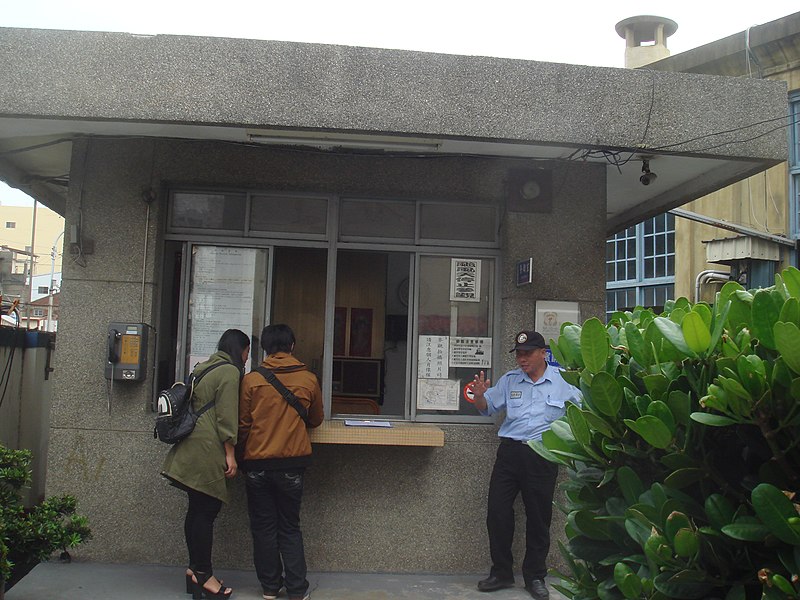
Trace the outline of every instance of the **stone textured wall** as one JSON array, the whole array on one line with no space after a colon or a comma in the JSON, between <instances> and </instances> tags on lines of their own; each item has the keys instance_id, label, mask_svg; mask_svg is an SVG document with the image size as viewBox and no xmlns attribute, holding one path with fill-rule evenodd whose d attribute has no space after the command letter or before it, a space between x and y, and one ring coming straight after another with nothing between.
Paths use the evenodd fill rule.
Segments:
<instances>
[{"instance_id":1,"label":"stone textured wall","mask_svg":"<svg viewBox=\"0 0 800 600\"><path fill-rule=\"evenodd\" d=\"M77 551L78 557L101 561L183 564L186 560L182 529L185 495L166 484L157 474L167 447L152 438L152 375L145 382L110 385L103 377L107 323L111 321L157 322L157 307L152 306L161 285L171 286L172 273L161 274L159 251L166 211L166 189L179 186L242 188L338 193L376 197L415 198L503 203L508 169L525 166L514 160L449 157L424 159L282 151L208 142L92 139L75 143L66 226L80 221L83 237L94 242L94 252L76 260L65 260L49 451L48 493L67 492L78 495L80 512L89 516L95 538ZM489 565L485 520L487 486L497 444L495 425L445 425L445 447L427 448L317 445L314 466L309 470L302 516L310 568L315 570L485 573ZM518 329L533 326L535 299L579 301L584 317L602 314L604 298L605 179L603 167L580 164L555 168L552 213L503 213L501 221L503 245L500 343L506 346ZM249 567L251 548L242 481L235 480L232 504L224 508L216 524L215 557L217 566ZM517 288L512 277L515 261L534 256L534 285ZM553 526L554 536L561 536L563 521L557 513ZM152 188L159 196L150 206L141 199ZM516 553L521 559L523 525L520 519ZM504 353L500 370L513 366L511 356ZM559 563L557 552L551 552L551 564Z\"/></svg>"}]
</instances>

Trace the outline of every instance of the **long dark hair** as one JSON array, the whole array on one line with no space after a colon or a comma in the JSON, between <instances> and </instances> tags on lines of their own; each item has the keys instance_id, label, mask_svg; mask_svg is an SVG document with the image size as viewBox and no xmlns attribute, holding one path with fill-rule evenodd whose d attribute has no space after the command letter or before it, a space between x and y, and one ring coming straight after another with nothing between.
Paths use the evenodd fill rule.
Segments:
<instances>
[{"instance_id":1,"label":"long dark hair","mask_svg":"<svg viewBox=\"0 0 800 600\"><path fill-rule=\"evenodd\" d=\"M251 345L249 336L240 330L236 329L228 329L222 335L218 343L217 350L227 353L233 363L242 373L244 369L244 364L242 360L242 352Z\"/></svg>"}]
</instances>

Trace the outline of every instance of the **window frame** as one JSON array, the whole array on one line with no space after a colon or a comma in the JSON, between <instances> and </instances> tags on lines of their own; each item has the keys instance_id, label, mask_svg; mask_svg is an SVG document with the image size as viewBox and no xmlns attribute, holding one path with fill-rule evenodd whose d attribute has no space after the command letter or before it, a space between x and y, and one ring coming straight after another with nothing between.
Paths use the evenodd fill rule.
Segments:
<instances>
[{"instance_id":1,"label":"window frame","mask_svg":"<svg viewBox=\"0 0 800 600\"><path fill-rule=\"evenodd\" d=\"M620 309L615 306L609 307L609 294L622 292L633 291L635 295L635 306L647 306L644 294L656 287L671 286L671 290L667 291L667 300L674 299L675 265L675 225L674 216L668 213L662 213L628 228L623 233L627 233L633 228L635 235L622 238L626 241L634 239L635 277L622 280L606 280L606 319L610 318L612 314ZM646 277L645 272L645 261L651 258L655 260L664 259L667 263L667 274L670 255L672 259L672 274L655 277ZM661 253L655 252L656 243L655 236L662 235L666 237L665 252ZM646 239L653 236L653 252L645 256L644 252ZM662 218L667 219L662 229L658 230L656 220ZM616 235L606 240L606 245L615 244L619 241ZM646 233L645 229L648 222L653 223L653 233ZM606 268L607 275L609 262L607 251ZM624 260L631 261L630 255L626 255ZM672 241L670 245L670 235Z\"/></svg>"},{"instance_id":2,"label":"window frame","mask_svg":"<svg viewBox=\"0 0 800 600\"><path fill-rule=\"evenodd\" d=\"M502 369L498 340L500 317L502 254L498 228L494 227L494 242L474 242L462 240L421 240L420 235L420 208L423 203L467 207L470 203L423 200L402 200L415 203L415 239L369 238L362 236L341 236L339 225L341 201L399 201L395 198L361 198L328 194L285 193L256 190L238 190L176 187L170 190L166 229L164 240L183 243L185 256L190 256L191 245L227 246L264 249L268 251L267 299L272 299L272 275L274 264L274 248L282 246L326 248L328 281L336 281L336 259L338 251L345 250L407 253L411 255L409 269L409 310L408 314L405 409L403 416L387 415L385 420L426 423L493 423L495 418L480 415L476 409L474 415L460 414L417 414L417 362L419 339L417 323L420 257L429 255L456 258L473 258L493 261L489 313L492 342L492 373L499 373ZM328 202L326 236L292 233L283 235L270 232L254 232L249 229L252 196L266 195L325 198ZM173 227L173 196L180 193L223 195L242 193L246 195L245 220L241 231ZM335 285L327 285L324 320L325 328L322 371L322 386L326 420L347 418L343 415L331 416ZM182 267L181 296L178 315L176 378L183 378L188 324L186 311L190 286L191 260L186 260ZM491 207L495 214L495 225L499 224L500 212L498 205L471 203L483 208ZM263 323L270 323L270 300L264 308ZM258 356L258 352L251 352L252 360Z\"/></svg>"},{"instance_id":3,"label":"window frame","mask_svg":"<svg viewBox=\"0 0 800 600\"><path fill-rule=\"evenodd\" d=\"M791 238L796 240L800 238L800 91L795 91L788 96L788 114L790 126L788 127L789 149L788 163L787 167L790 219L789 225Z\"/></svg>"}]
</instances>

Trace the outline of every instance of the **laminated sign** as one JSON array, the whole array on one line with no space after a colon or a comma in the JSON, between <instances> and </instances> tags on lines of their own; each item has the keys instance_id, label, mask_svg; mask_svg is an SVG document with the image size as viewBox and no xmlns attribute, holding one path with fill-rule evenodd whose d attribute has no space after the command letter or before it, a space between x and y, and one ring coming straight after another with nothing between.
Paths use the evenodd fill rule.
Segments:
<instances>
[{"instance_id":1,"label":"laminated sign","mask_svg":"<svg viewBox=\"0 0 800 600\"><path fill-rule=\"evenodd\" d=\"M453 258L451 261L451 274L450 301L480 302L480 292L481 260L477 259L465 259Z\"/></svg>"},{"instance_id":2,"label":"laminated sign","mask_svg":"<svg viewBox=\"0 0 800 600\"><path fill-rule=\"evenodd\" d=\"M451 337L449 348L450 346L449 367L468 367L482 369L487 369L491 367L492 339L485 337Z\"/></svg>"}]
</instances>

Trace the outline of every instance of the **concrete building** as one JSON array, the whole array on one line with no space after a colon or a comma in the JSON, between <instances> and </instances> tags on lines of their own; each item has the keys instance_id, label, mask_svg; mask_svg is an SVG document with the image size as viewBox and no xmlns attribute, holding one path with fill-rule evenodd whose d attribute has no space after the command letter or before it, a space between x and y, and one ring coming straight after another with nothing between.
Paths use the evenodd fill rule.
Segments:
<instances>
[{"instance_id":1,"label":"concrete building","mask_svg":"<svg viewBox=\"0 0 800 600\"><path fill-rule=\"evenodd\" d=\"M166 449L152 438L154 390L171 382L207 354L223 329L238 326L256 337L266 322L289 322L298 334L297 354L321 376L327 422L313 434L315 465L309 473L303 513L309 565L319 571L482 572L489 566L485 530L486 488L497 443L495 423L477 415L463 388L479 368L497 376L510 367L509 342L517 330L536 325L552 338L562 321L601 316L605 310L604 251L607 235L786 161L786 137L770 123L785 116L786 86L782 82L298 43L106 33L0 29L0 177L14 186L34 181L28 192L66 217L70 260L64 265L49 445L47 492L74 492L95 533L80 555L99 560L179 564L185 559L180 522L185 498L157 476ZM218 521L215 550L218 566L249 566L250 547L241 482L234 483L234 499ZM142 342L147 355L120 368L107 364L111 329ZM356 414L390 422L389 428L345 427L342 418ZM658 173L658 187L640 184L645 159ZM68 173L69 186L55 185L46 176Z\"/></svg>"},{"instance_id":2,"label":"concrete building","mask_svg":"<svg viewBox=\"0 0 800 600\"><path fill-rule=\"evenodd\" d=\"M774 274L789 265L798 265L797 240L800 236L800 153L798 149L800 142L800 13L796 13L670 57L665 38L676 31L677 24L661 17L644 16L627 19L617 24L617 31L626 41L626 67L656 70L784 81L788 88L786 118L776 120L772 125L786 132L791 150L788 162L747 178L674 210L617 233L607 243L608 312L637 305L661 306L667 298L685 297L713 302L716 291L729 279L736 279L747 287L764 287L774 284Z\"/></svg>"},{"instance_id":3,"label":"concrete building","mask_svg":"<svg viewBox=\"0 0 800 600\"><path fill-rule=\"evenodd\" d=\"M0 245L12 249L33 252L34 257L33 266L33 275L49 274L51 270L51 254L53 246L57 245L57 254L55 258L56 271L61 271L61 241L58 237L64 230L64 217L45 206L40 205L32 207L3 205L0 197ZM14 262L13 273L26 273L30 271L30 255L19 254ZM30 249L33 240L33 250Z\"/></svg>"}]
</instances>

